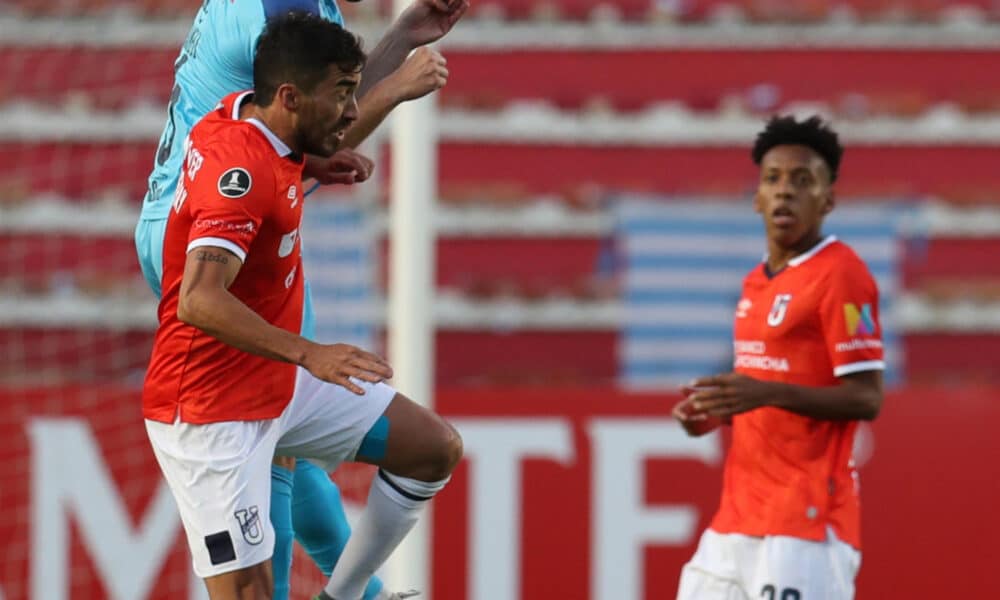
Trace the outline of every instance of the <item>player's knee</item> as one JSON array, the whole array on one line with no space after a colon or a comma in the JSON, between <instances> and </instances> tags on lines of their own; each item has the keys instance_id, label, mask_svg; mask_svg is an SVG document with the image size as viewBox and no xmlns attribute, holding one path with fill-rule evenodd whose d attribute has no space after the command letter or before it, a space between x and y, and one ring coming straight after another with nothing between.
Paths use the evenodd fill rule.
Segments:
<instances>
[{"instance_id":1,"label":"player's knee","mask_svg":"<svg viewBox=\"0 0 1000 600\"><path fill-rule=\"evenodd\" d=\"M431 480L442 480L448 478L457 466L463 456L464 448L461 436L450 424L444 423L435 443L435 447L427 466Z\"/></svg>"}]
</instances>

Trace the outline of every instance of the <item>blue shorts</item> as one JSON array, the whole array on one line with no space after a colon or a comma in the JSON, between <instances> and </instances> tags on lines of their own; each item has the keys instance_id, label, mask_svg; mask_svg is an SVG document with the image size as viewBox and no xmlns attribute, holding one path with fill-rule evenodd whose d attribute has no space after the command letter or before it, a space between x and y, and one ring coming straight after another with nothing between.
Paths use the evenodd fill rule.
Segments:
<instances>
[{"instance_id":1,"label":"blue shorts","mask_svg":"<svg viewBox=\"0 0 1000 600\"><path fill-rule=\"evenodd\" d=\"M162 293L163 255L163 243L168 219L140 220L137 225L134 236L139 263L145 280L158 299ZM306 279L304 283L304 300L302 321L300 333L304 337L311 340L315 338L315 319L309 283Z\"/></svg>"}]
</instances>

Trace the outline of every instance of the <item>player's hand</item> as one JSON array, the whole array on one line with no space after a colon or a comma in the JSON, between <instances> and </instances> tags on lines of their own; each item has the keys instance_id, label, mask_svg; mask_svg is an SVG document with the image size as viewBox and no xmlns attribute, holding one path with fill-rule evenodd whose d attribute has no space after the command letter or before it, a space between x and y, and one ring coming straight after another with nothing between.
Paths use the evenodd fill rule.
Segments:
<instances>
[{"instance_id":1,"label":"player's hand","mask_svg":"<svg viewBox=\"0 0 1000 600\"><path fill-rule=\"evenodd\" d=\"M775 384L758 380L739 373L728 373L694 380L685 390L690 393L685 401L690 403L690 410L692 414L726 418L767 405L776 395Z\"/></svg>"},{"instance_id":2,"label":"player's hand","mask_svg":"<svg viewBox=\"0 0 1000 600\"><path fill-rule=\"evenodd\" d=\"M411 48L416 48L436 41L446 35L469 8L469 0L415 0L397 19L395 26L405 37Z\"/></svg>"},{"instance_id":3,"label":"player's hand","mask_svg":"<svg viewBox=\"0 0 1000 600\"><path fill-rule=\"evenodd\" d=\"M672 415L683 427L688 434L695 437L709 433L723 424L723 420L717 417L711 417L703 413L695 413L692 407L693 401L688 397L676 404L672 411Z\"/></svg>"},{"instance_id":4,"label":"player's hand","mask_svg":"<svg viewBox=\"0 0 1000 600\"><path fill-rule=\"evenodd\" d=\"M443 87L447 82L449 72L446 66L447 61L441 54L431 48L419 48L394 72L387 78L391 91L400 103L420 98Z\"/></svg>"},{"instance_id":5,"label":"player's hand","mask_svg":"<svg viewBox=\"0 0 1000 600\"><path fill-rule=\"evenodd\" d=\"M350 379L354 378L371 383L377 383L392 377L393 370L384 358L351 345L343 344L322 345L318 344L307 354L302 366L319 379L339 385L358 395L364 395L364 390Z\"/></svg>"},{"instance_id":6,"label":"player's hand","mask_svg":"<svg viewBox=\"0 0 1000 600\"><path fill-rule=\"evenodd\" d=\"M333 156L327 158L311 155L307 155L303 173L304 177L311 177L323 185L336 184L342 184L349 185L363 182L370 177L374 168L374 161L349 147L337 151Z\"/></svg>"}]
</instances>

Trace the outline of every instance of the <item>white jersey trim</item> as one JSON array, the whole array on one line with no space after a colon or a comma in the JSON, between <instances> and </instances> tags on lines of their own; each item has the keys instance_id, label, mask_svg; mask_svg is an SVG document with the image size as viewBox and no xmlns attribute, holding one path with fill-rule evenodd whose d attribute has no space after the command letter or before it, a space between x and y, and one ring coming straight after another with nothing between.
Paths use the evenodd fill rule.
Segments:
<instances>
[{"instance_id":1,"label":"white jersey trim","mask_svg":"<svg viewBox=\"0 0 1000 600\"><path fill-rule=\"evenodd\" d=\"M279 138L262 122L255 118L249 118L246 120L256 127L263 133L279 156L284 157L292 153L292 150Z\"/></svg>"},{"instance_id":2,"label":"white jersey trim","mask_svg":"<svg viewBox=\"0 0 1000 600\"><path fill-rule=\"evenodd\" d=\"M805 262L820 252L824 248L837 241L836 235L829 235L823 240L807 252L788 261L788 265L794 267L798 266Z\"/></svg>"},{"instance_id":3,"label":"white jersey trim","mask_svg":"<svg viewBox=\"0 0 1000 600\"><path fill-rule=\"evenodd\" d=\"M234 102L231 117L232 120L239 120L239 116L241 108L248 96L253 94L253 90L248 90L237 97Z\"/></svg>"},{"instance_id":4,"label":"white jersey trim","mask_svg":"<svg viewBox=\"0 0 1000 600\"><path fill-rule=\"evenodd\" d=\"M231 252L237 256L241 262L245 262L246 256L246 252L237 244L227 239L215 237L205 237L192 240L186 249L188 253L199 247L211 246L223 248Z\"/></svg>"},{"instance_id":5,"label":"white jersey trim","mask_svg":"<svg viewBox=\"0 0 1000 600\"><path fill-rule=\"evenodd\" d=\"M845 375L864 371L879 370L885 370L885 362L881 360L870 360L868 361L864 361L842 365L838 366L834 368L834 375L838 377Z\"/></svg>"}]
</instances>

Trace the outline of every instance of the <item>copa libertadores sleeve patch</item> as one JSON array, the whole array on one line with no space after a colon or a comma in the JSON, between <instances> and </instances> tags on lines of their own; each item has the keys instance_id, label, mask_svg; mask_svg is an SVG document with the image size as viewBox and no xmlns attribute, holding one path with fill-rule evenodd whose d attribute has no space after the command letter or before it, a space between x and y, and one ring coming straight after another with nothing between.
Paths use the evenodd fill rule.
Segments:
<instances>
[{"instance_id":1,"label":"copa libertadores sleeve patch","mask_svg":"<svg viewBox=\"0 0 1000 600\"><path fill-rule=\"evenodd\" d=\"M250 191L252 184L252 179L250 174L245 168L237 167L228 170L223 173L218 182L218 190L220 194L226 197L236 199L244 196Z\"/></svg>"}]
</instances>

